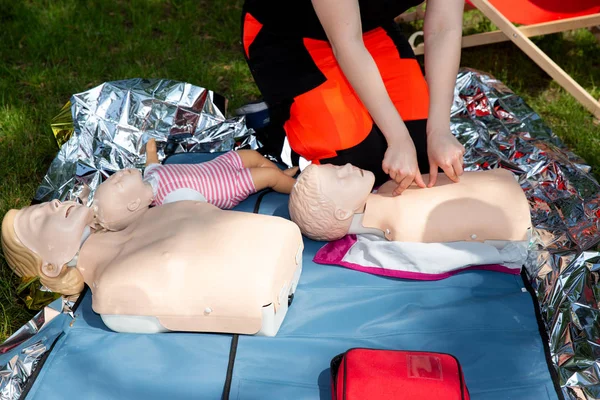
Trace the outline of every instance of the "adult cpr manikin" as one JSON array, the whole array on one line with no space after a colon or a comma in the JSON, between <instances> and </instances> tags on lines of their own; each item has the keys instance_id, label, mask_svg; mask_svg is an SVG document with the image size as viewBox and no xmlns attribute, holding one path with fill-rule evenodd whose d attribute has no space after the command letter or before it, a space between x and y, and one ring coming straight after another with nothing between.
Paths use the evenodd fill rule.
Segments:
<instances>
[{"instance_id":1,"label":"adult cpr manikin","mask_svg":"<svg viewBox=\"0 0 600 400\"><path fill-rule=\"evenodd\" d=\"M298 227L290 221L277 217L233 211L225 211L205 202L181 201L139 211L122 231L89 231L93 221L93 211L88 207L72 202L55 201L7 212L2 225L2 247L9 266L20 276L41 276L41 282L51 290L68 295L81 292L84 280L91 289L93 309L100 314L109 328L122 332L192 331L275 335L287 311L289 295L293 294L301 271L302 239Z\"/></svg>"},{"instance_id":2,"label":"adult cpr manikin","mask_svg":"<svg viewBox=\"0 0 600 400\"><path fill-rule=\"evenodd\" d=\"M412 186L399 196L391 195L397 184L391 181L381 186L376 193L370 193L375 178L371 172L361 170L351 165L338 166L326 165L309 165L300 175L290 195L289 209L292 220L297 223L305 235L316 240L336 240L347 234L374 233L393 241L406 242L439 243L463 241L527 241L531 220L528 202L521 188L510 171L501 169L473 172L465 172L458 183L453 183L444 175L440 175L434 187L424 189Z\"/></svg>"}]
</instances>

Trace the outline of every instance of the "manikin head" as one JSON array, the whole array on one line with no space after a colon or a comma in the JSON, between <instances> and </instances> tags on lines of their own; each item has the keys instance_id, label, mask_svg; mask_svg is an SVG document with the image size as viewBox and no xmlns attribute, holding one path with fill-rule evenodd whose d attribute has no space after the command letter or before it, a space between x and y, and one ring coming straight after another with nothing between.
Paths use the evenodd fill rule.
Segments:
<instances>
[{"instance_id":1,"label":"manikin head","mask_svg":"<svg viewBox=\"0 0 600 400\"><path fill-rule=\"evenodd\" d=\"M349 164L342 166L335 166L330 164L320 165L312 164L305 168L298 178L291 192L289 202L289 209L291 218L299 227L304 235L315 240L331 241L341 238L348 233L354 214L363 212L368 195L371 193L375 179L374 174L369 171L362 170Z\"/></svg>"},{"instance_id":2,"label":"manikin head","mask_svg":"<svg viewBox=\"0 0 600 400\"><path fill-rule=\"evenodd\" d=\"M153 191L151 185L143 181L142 176L140 171L136 169L124 169L115 173L99 186L94 194L93 207L96 227L106 230L117 231L124 229L144 211L148 209L153 200Z\"/></svg>"},{"instance_id":3,"label":"manikin head","mask_svg":"<svg viewBox=\"0 0 600 400\"><path fill-rule=\"evenodd\" d=\"M2 223L2 249L8 264L15 273L22 277L28 277L39 276L42 284L52 291L68 295L79 293L83 288L83 278L78 269L66 266L78 253L85 233L92 221L92 212L88 207L72 202L61 202L57 200L32 206L19 210L10 210L5 216Z\"/></svg>"}]
</instances>

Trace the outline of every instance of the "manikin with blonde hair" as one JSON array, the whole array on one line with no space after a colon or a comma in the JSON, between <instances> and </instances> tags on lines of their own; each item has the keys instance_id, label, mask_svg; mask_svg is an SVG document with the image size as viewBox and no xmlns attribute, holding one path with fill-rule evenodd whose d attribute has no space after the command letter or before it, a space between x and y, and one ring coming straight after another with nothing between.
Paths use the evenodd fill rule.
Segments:
<instances>
[{"instance_id":1,"label":"manikin with blonde hair","mask_svg":"<svg viewBox=\"0 0 600 400\"><path fill-rule=\"evenodd\" d=\"M330 241L339 239L348 234L374 233L393 241L408 242L441 243L461 241L522 241L527 239L531 222L528 200L510 170L500 169L465 173L457 184L444 175L440 175L434 187L424 189L413 185L399 196L393 195L396 185L390 181L381 186L376 193L372 193L374 178L372 173L347 164L342 166L312 164L306 167L297 179L290 195L289 208L291 218L306 236L315 240Z\"/></svg>"},{"instance_id":2,"label":"manikin with blonde hair","mask_svg":"<svg viewBox=\"0 0 600 400\"><path fill-rule=\"evenodd\" d=\"M10 210L5 216L2 222L2 232L1 239L3 254L8 264L19 277L32 277L39 276L41 283L52 291L66 295L72 295L80 293L83 289L84 283L81 273L75 268L63 268L43 261L42 257L24 245L17 236L14 229L15 219L19 211L17 210Z\"/></svg>"},{"instance_id":3,"label":"manikin with blonde hair","mask_svg":"<svg viewBox=\"0 0 600 400\"><path fill-rule=\"evenodd\" d=\"M179 201L139 211L123 230L115 231L93 231L93 209L77 203L54 201L9 211L2 221L2 249L8 264L18 276L38 276L49 290L67 295L79 293L86 282L92 292L92 307L102 318L108 327L116 331L146 333L169 330L273 334L277 331L287 310L287 297L295 288L301 268L302 238L298 227L290 221L278 217L220 209L206 202ZM235 251L231 251L231 243L235 243ZM264 327L268 316L270 325ZM264 305L272 306L267 312Z\"/></svg>"}]
</instances>

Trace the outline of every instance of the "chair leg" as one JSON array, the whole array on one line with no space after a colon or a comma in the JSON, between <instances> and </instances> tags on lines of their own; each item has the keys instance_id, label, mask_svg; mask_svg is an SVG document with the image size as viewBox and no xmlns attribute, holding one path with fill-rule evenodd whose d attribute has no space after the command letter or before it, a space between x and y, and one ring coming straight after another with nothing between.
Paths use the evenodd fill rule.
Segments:
<instances>
[{"instance_id":1,"label":"chair leg","mask_svg":"<svg viewBox=\"0 0 600 400\"><path fill-rule=\"evenodd\" d=\"M600 103L595 99L569 75L552 60L505 17L487 0L471 0L472 4L476 6L479 10L509 37L511 41L521 49L525 53L541 68L569 93L573 96L587 109L597 118L600 118Z\"/></svg>"},{"instance_id":2,"label":"chair leg","mask_svg":"<svg viewBox=\"0 0 600 400\"><path fill-rule=\"evenodd\" d=\"M600 24L599 26L595 26L589 29L591 30L591 31L599 42L600 42Z\"/></svg>"}]
</instances>

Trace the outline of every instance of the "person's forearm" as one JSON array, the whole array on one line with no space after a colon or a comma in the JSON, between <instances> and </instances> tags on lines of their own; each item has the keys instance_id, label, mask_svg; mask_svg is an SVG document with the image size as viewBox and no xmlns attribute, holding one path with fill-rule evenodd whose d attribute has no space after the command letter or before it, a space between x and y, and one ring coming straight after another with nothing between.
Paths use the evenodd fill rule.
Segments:
<instances>
[{"instance_id":1,"label":"person's forearm","mask_svg":"<svg viewBox=\"0 0 600 400\"><path fill-rule=\"evenodd\" d=\"M353 43L345 43L341 46L334 47L334 54L344 74L375 122L386 138L388 145L395 140L407 138L409 134L406 127L388 94L376 64L371 55L361 41L357 40Z\"/></svg>"},{"instance_id":2,"label":"person's forearm","mask_svg":"<svg viewBox=\"0 0 600 400\"><path fill-rule=\"evenodd\" d=\"M462 31L462 6L458 11L456 6L446 2L444 5L453 8L440 19L440 10L427 8L424 30L425 50L425 70L427 83L429 88L430 100L428 124L433 127L429 132L437 132L448 128L457 74L460 62ZM431 6L440 8L442 4L438 3ZM430 18L426 17L431 11Z\"/></svg>"}]
</instances>

